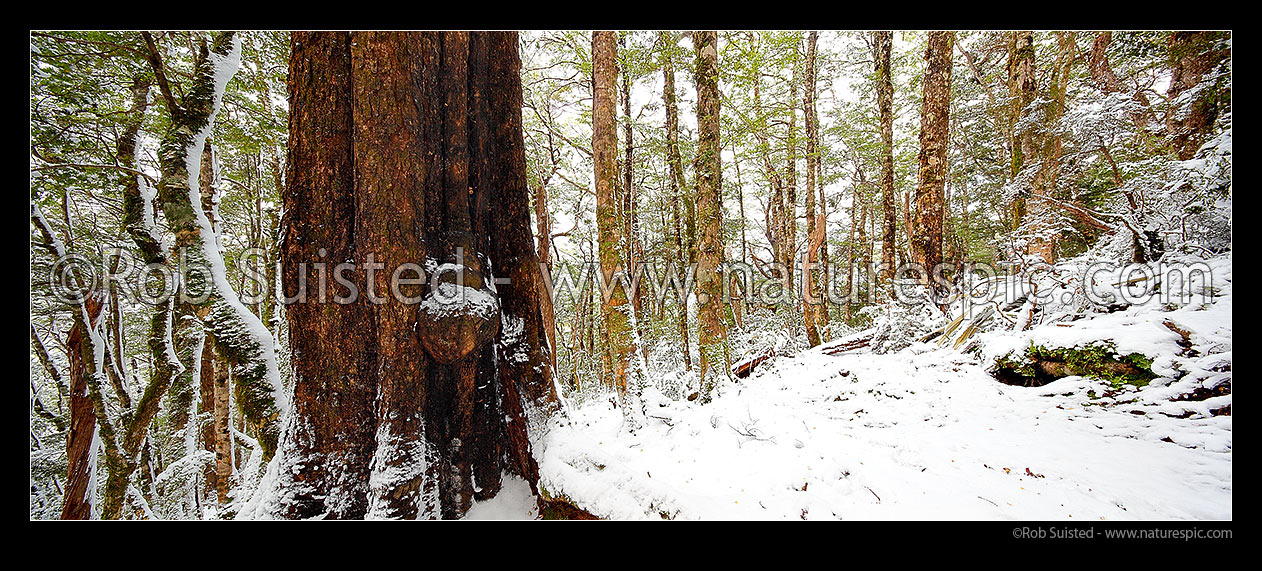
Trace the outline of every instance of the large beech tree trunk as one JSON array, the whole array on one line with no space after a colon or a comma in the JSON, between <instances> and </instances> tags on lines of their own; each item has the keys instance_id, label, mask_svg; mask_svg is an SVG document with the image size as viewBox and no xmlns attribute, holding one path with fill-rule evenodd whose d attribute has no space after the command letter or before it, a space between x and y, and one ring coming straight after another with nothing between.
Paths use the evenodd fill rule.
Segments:
<instances>
[{"instance_id":1,"label":"large beech tree trunk","mask_svg":"<svg viewBox=\"0 0 1262 571\"><path fill-rule=\"evenodd\" d=\"M944 209L944 188L947 171L946 163L949 133L949 108L953 42L954 32L930 32L925 58L926 63L921 120L919 163L919 182L915 199L916 204L911 244L911 258L925 269L924 283L931 284L934 268L942 262L942 244Z\"/></svg>"},{"instance_id":2,"label":"large beech tree trunk","mask_svg":"<svg viewBox=\"0 0 1262 571\"><path fill-rule=\"evenodd\" d=\"M457 518L473 503L497 495L504 471L519 476L536 489L538 474L528 435L535 434L557 403L540 305L540 271L532 237L521 122L521 91L516 33L448 33L296 32L293 36L289 78L290 134L282 254L285 295L296 296L306 279L306 301L287 306L294 365L294 407L275 469L277 490L262 492L270 500L251 515L297 518ZM330 286L323 299L316 284L318 263L327 263ZM390 287L397 269L397 294Z\"/></svg>"}]
</instances>

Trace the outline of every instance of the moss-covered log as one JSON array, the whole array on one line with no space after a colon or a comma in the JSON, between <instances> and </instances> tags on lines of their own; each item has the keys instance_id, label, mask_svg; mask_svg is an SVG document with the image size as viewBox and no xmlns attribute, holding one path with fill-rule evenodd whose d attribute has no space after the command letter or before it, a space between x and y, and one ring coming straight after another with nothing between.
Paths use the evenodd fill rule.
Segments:
<instances>
[{"instance_id":1,"label":"moss-covered log","mask_svg":"<svg viewBox=\"0 0 1262 571\"><path fill-rule=\"evenodd\" d=\"M1151 379L1158 377L1151 370L1152 359L1140 353L1118 354L1112 343L1097 343L1082 347L1046 347L1032 344L1020 357L1011 353L998 359L991 371L992 376L1006 384L1021 386L1041 386L1062 378L1073 375L1098 378L1109 382L1116 387L1126 384L1145 387Z\"/></svg>"}]
</instances>

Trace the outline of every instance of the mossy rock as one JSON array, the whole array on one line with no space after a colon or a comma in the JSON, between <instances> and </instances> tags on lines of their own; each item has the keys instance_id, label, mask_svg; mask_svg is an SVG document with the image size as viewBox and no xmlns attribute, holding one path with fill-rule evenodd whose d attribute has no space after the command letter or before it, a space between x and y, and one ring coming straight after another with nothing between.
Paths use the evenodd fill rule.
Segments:
<instances>
[{"instance_id":1,"label":"mossy rock","mask_svg":"<svg viewBox=\"0 0 1262 571\"><path fill-rule=\"evenodd\" d=\"M991 374L1002 383L1021 386L1041 386L1061 378L1074 375L1097 378L1108 382L1116 389L1123 385L1144 386L1158 376L1151 371L1152 359L1140 353L1118 354L1113 343L1093 343L1083 347L1048 347L1032 344L1019 356L1011 353L997 359Z\"/></svg>"}]
</instances>

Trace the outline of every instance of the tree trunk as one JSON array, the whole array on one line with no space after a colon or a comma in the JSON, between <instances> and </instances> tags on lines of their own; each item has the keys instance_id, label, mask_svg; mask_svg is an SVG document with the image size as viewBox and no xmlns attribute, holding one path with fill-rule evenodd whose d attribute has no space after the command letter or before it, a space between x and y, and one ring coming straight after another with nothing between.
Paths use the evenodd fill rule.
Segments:
<instances>
[{"instance_id":1,"label":"tree trunk","mask_svg":"<svg viewBox=\"0 0 1262 571\"><path fill-rule=\"evenodd\" d=\"M537 243L536 252L540 262L541 270L548 273L550 284L553 267L551 256L551 222L548 210L548 194L546 181L541 181L534 194L534 208L537 227L536 234ZM555 307L550 293L545 284L540 293L540 299L544 330L547 336L550 363L554 371L556 367L556 353L557 347L556 340Z\"/></svg>"},{"instance_id":2,"label":"tree trunk","mask_svg":"<svg viewBox=\"0 0 1262 571\"><path fill-rule=\"evenodd\" d=\"M1207 75L1218 73L1221 63L1230 59L1229 32L1204 32L1179 31L1171 33L1167 40L1172 63L1170 84L1167 93L1168 99L1173 101L1181 95L1202 83ZM1176 157L1180 160L1189 160L1195 156L1218 116L1230 110L1230 94L1228 90L1224 97L1224 86L1229 85L1230 77L1224 74L1213 77L1214 85L1206 89L1189 103L1178 106L1166 116L1166 125Z\"/></svg>"},{"instance_id":3,"label":"tree trunk","mask_svg":"<svg viewBox=\"0 0 1262 571\"><path fill-rule=\"evenodd\" d=\"M934 270L942 261L942 244L944 209L943 197L947 166L946 162L949 139L949 111L953 32L930 32L925 58L926 64L920 134L919 173L911 246L912 260L923 267L923 284L938 287L931 281Z\"/></svg>"},{"instance_id":4,"label":"tree trunk","mask_svg":"<svg viewBox=\"0 0 1262 571\"><path fill-rule=\"evenodd\" d=\"M230 376L227 364L218 353L212 336L208 336L208 342L203 351L209 351L211 359L218 366L214 369L213 380L213 432L215 436L215 488L220 506L227 505L233 470L231 423L230 412Z\"/></svg>"},{"instance_id":5,"label":"tree trunk","mask_svg":"<svg viewBox=\"0 0 1262 571\"><path fill-rule=\"evenodd\" d=\"M203 414L209 414L212 421L200 427L200 434L202 442L202 448L212 453L216 453L219 446L215 420L216 414L216 361L214 357L214 339L213 334L206 334L203 339L203 344L200 352L201 358L199 373L199 391L200 397L196 412L199 417ZM218 492L218 470L216 465L208 465L203 472L206 483L206 496Z\"/></svg>"},{"instance_id":6,"label":"tree trunk","mask_svg":"<svg viewBox=\"0 0 1262 571\"><path fill-rule=\"evenodd\" d=\"M634 157L633 118L631 112L631 77L624 69L622 75L622 98L624 119L625 151L623 166L623 199L626 225L625 230L627 268L633 283L637 282L643 270L643 248L639 233L638 206L638 198L634 183ZM633 338L645 364L648 359L648 347L641 342L644 338L643 289L636 286L631 294ZM619 50L625 50L625 34L619 37Z\"/></svg>"},{"instance_id":7,"label":"tree trunk","mask_svg":"<svg viewBox=\"0 0 1262 571\"><path fill-rule=\"evenodd\" d=\"M1031 129L1026 128L1018 132L1017 125L1029 112L1028 105L1035 100L1037 84L1034 76L1035 52L1033 45L1033 35L1031 31L1014 31L1010 42L1007 68L1010 100L1008 129L1010 137L1010 175L1014 178L1019 174L1034 154L1034 136ZM1024 193L1018 193L1011 206L1013 229L1018 228L1025 216L1027 200Z\"/></svg>"},{"instance_id":8,"label":"tree trunk","mask_svg":"<svg viewBox=\"0 0 1262 571\"><path fill-rule=\"evenodd\" d=\"M679 150L678 129L678 109L676 101L674 59L673 53L676 43L672 32L658 32L664 48L662 68L664 79L663 99L666 110L666 149L670 172L669 181L677 259L681 265L687 266L695 262L695 252L693 228L695 219L694 200L690 199ZM678 319L685 370L691 370L692 365L690 349L688 315L688 294L682 291ZM687 217L685 226L689 233L682 232L679 206L682 201Z\"/></svg>"},{"instance_id":9,"label":"tree trunk","mask_svg":"<svg viewBox=\"0 0 1262 571\"><path fill-rule=\"evenodd\" d=\"M258 493L273 500L245 515L299 518L458 518L476 501L497 495L504 470L525 479L535 492L539 473L529 444L557 406L541 309L539 266L532 235L521 126L521 87L516 33L342 33L293 33L290 66L290 136L282 254L286 297L299 292L305 266L329 260L354 260L359 266L330 270L342 278L328 300L307 286L307 301L291 303L287 309L294 355L295 406L276 468L275 490Z\"/></svg>"},{"instance_id":10,"label":"tree trunk","mask_svg":"<svg viewBox=\"0 0 1262 571\"><path fill-rule=\"evenodd\" d=\"M196 314L215 332L217 345L235 369L238 403L259 434L265 460L275 452L280 426L279 420L287 405L276 362L274 341L261 321L243 305L227 281L225 264L207 216L202 210L200 177L189 172L189 163L199 163L202 146L211 129L222 91L239 63L240 41L232 31L216 34L210 47L205 46L189 90L178 103L169 97L171 124L161 143L161 177L158 184L158 199L169 227L175 237L174 251L182 254L184 267L201 269L189 272L184 284ZM154 67L160 70L162 65L150 43Z\"/></svg>"},{"instance_id":11,"label":"tree trunk","mask_svg":"<svg viewBox=\"0 0 1262 571\"><path fill-rule=\"evenodd\" d=\"M624 227L617 214L619 200L616 187L617 169L616 165L617 141L615 109L617 94L616 80L618 72L617 63L616 32L593 32L593 148L597 201L596 210L601 278L613 290L602 298L602 309L609 359L609 381L625 405L633 347L630 303L625 289L618 286L616 279L619 272L628 272L623 253Z\"/></svg>"},{"instance_id":12,"label":"tree trunk","mask_svg":"<svg viewBox=\"0 0 1262 571\"><path fill-rule=\"evenodd\" d=\"M791 78L789 86L786 150L787 162L785 170L784 217L783 215L784 256L789 278L789 289L792 290L796 263L796 220L797 181L796 172L797 152L796 107L798 80L799 51L800 38L796 38L791 55Z\"/></svg>"},{"instance_id":13,"label":"tree trunk","mask_svg":"<svg viewBox=\"0 0 1262 571\"><path fill-rule=\"evenodd\" d=\"M84 323L82 319L76 319L67 339L66 345L69 364L70 392L70 425L66 434L67 476L63 494L62 520L91 520L96 514L96 490L92 488L95 483L96 461L96 418L88 391L88 375L91 369L85 365L93 359L92 353L87 353L89 344L83 342L87 333L84 328L95 326ZM90 320L95 322L102 308L102 303L93 296L84 301Z\"/></svg>"},{"instance_id":14,"label":"tree trunk","mask_svg":"<svg viewBox=\"0 0 1262 571\"><path fill-rule=\"evenodd\" d=\"M880 275L882 293L894 297L893 280L895 265L896 231L895 181L893 151L893 87L891 69L892 32L888 31L875 31L877 91L882 146L880 163L881 167L882 235L882 259L883 269Z\"/></svg>"},{"instance_id":15,"label":"tree trunk","mask_svg":"<svg viewBox=\"0 0 1262 571\"><path fill-rule=\"evenodd\" d=\"M1028 229L1033 234L1028 247L1028 253L1040 257L1047 265L1056 261L1055 250L1059 235L1056 213L1047 200L1053 196L1057 179L1061 154L1062 139L1055 127L1063 114L1075 49L1073 33L1057 32L1058 53L1050 72L1049 101L1044 111L1043 124L1051 134L1043 138L1039 150L1039 167L1034 179L1033 195L1036 201L1028 207L1029 222Z\"/></svg>"},{"instance_id":16,"label":"tree trunk","mask_svg":"<svg viewBox=\"0 0 1262 571\"><path fill-rule=\"evenodd\" d=\"M823 304L825 300L816 284L815 274L819 272L810 268L818 263L818 253L824 238L826 218L823 214L823 204L819 204L819 214L816 213L815 189L816 181L816 166L819 159L817 146L818 132L816 123L814 99L815 85L815 58L818 32L811 32L808 41L803 78L803 110L806 138L805 214L807 219L807 234L808 238L803 267L803 315L809 344L813 347L821 342L820 326L825 314Z\"/></svg>"},{"instance_id":17,"label":"tree trunk","mask_svg":"<svg viewBox=\"0 0 1262 571\"><path fill-rule=\"evenodd\" d=\"M723 319L722 277L719 271L723 249L722 242L722 209L719 122L720 104L718 86L717 32L713 31L695 31L692 36L697 55L695 77L698 96L697 109L698 140L695 164L698 208L697 213L700 228L696 293L699 306L698 314L700 358L700 399L707 403L717 381L730 375L725 323Z\"/></svg>"}]
</instances>

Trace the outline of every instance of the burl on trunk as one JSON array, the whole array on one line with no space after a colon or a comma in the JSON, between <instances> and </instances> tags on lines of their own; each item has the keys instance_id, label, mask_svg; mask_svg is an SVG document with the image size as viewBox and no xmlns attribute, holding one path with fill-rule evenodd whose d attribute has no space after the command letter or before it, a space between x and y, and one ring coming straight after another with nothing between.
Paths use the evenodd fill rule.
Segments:
<instances>
[{"instance_id":1,"label":"burl on trunk","mask_svg":"<svg viewBox=\"0 0 1262 571\"><path fill-rule=\"evenodd\" d=\"M288 305L295 397L266 514L283 518L454 518L463 515L474 501L495 496L505 472L524 478L534 488L539 478L529 439L556 407L548 344L540 311L539 267L532 236L522 134L518 41L516 33L425 32L421 33L293 33L289 76L290 136L283 218L282 277L286 297L306 296Z\"/></svg>"}]
</instances>

